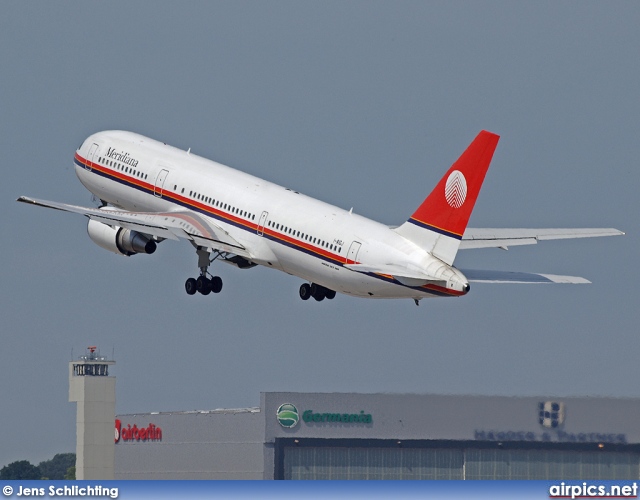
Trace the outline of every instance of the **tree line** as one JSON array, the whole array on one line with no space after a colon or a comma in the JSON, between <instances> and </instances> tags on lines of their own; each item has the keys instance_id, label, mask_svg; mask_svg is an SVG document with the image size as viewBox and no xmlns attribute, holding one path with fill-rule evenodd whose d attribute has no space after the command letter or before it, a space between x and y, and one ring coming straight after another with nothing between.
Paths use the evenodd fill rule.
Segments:
<instances>
[{"instance_id":1,"label":"tree line","mask_svg":"<svg viewBox=\"0 0 640 500\"><path fill-rule=\"evenodd\" d=\"M26 460L15 461L5 466L0 469L0 480L71 480L75 479L75 469L76 453L61 453L55 455L52 459L40 462L37 466Z\"/></svg>"}]
</instances>

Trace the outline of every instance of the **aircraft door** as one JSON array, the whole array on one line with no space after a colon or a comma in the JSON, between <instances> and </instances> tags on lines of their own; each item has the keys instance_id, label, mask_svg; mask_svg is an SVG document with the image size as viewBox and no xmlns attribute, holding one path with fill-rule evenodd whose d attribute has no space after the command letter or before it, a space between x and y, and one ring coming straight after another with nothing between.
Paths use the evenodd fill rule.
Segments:
<instances>
[{"instance_id":1,"label":"aircraft door","mask_svg":"<svg viewBox=\"0 0 640 500\"><path fill-rule=\"evenodd\" d=\"M263 235L265 225L268 217L268 213L267 211L263 211L260 217L257 230L257 234L259 235Z\"/></svg>"},{"instance_id":2,"label":"aircraft door","mask_svg":"<svg viewBox=\"0 0 640 500\"><path fill-rule=\"evenodd\" d=\"M156 181L154 187L154 195L157 197L162 197L164 184L167 176L168 174L168 170L164 169L162 169L159 173L156 179Z\"/></svg>"},{"instance_id":3,"label":"aircraft door","mask_svg":"<svg viewBox=\"0 0 640 500\"><path fill-rule=\"evenodd\" d=\"M349 250L346 259L346 263L355 262L357 262L357 259L358 253L361 247L361 243L356 241L353 241L349 248Z\"/></svg>"},{"instance_id":4,"label":"aircraft door","mask_svg":"<svg viewBox=\"0 0 640 500\"><path fill-rule=\"evenodd\" d=\"M85 169L89 170L90 172L92 169L91 165L94 161L94 158L99 147L99 145L95 143L93 143L90 148L89 152L87 156L88 163L84 165Z\"/></svg>"}]
</instances>

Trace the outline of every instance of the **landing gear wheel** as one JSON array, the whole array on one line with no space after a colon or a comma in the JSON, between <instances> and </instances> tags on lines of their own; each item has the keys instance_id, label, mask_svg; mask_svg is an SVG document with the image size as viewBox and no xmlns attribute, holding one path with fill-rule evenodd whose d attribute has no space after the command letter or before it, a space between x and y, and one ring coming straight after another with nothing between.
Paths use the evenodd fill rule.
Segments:
<instances>
[{"instance_id":1,"label":"landing gear wheel","mask_svg":"<svg viewBox=\"0 0 640 500\"><path fill-rule=\"evenodd\" d=\"M316 301L322 301L325 297L325 291L324 287L318 285L314 284L312 284L310 288L311 294Z\"/></svg>"},{"instance_id":2,"label":"landing gear wheel","mask_svg":"<svg viewBox=\"0 0 640 500\"><path fill-rule=\"evenodd\" d=\"M326 298L329 300L335 299L336 293L334 290L329 290L327 289L325 293Z\"/></svg>"},{"instance_id":3,"label":"landing gear wheel","mask_svg":"<svg viewBox=\"0 0 640 500\"><path fill-rule=\"evenodd\" d=\"M222 290L223 284L222 280L219 276L215 276L210 280L211 290L212 292L217 294L218 293Z\"/></svg>"},{"instance_id":4,"label":"landing gear wheel","mask_svg":"<svg viewBox=\"0 0 640 500\"><path fill-rule=\"evenodd\" d=\"M205 276L201 276L197 279L196 284L197 290L203 295L208 295L212 290L211 281Z\"/></svg>"},{"instance_id":5,"label":"landing gear wheel","mask_svg":"<svg viewBox=\"0 0 640 500\"><path fill-rule=\"evenodd\" d=\"M190 278L186 280L185 285L185 289L187 294L189 295L193 295L196 293L197 289L197 284L196 279L192 278Z\"/></svg>"},{"instance_id":6,"label":"landing gear wheel","mask_svg":"<svg viewBox=\"0 0 640 500\"><path fill-rule=\"evenodd\" d=\"M309 284L305 283L300 286L299 293L301 299L306 301L310 298L311 294L311 288Z\"/></svg>"}]
</instances>

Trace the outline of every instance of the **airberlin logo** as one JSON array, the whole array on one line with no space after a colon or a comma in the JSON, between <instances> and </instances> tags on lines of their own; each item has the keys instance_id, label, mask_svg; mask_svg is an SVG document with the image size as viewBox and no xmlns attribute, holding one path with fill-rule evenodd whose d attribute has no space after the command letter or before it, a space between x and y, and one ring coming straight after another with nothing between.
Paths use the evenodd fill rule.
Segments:
<instances>
[{"instance_id":1,"label":"airberlin logo","mask_svg":"<svg viewBox=\"0 0 640 500\"><path fill-rule=\"evenodd\" d=\"M115 443L118 443L120 440L129 442L138 441L162 441L162 430L151 422L147 428L139 428L134 423L133 427L128 423L126 427L122 427L122 423L119 419L115 419Z\"/></svg>"},{"instance_id":2,"label":"airberlin logo","mask_svg":"<svg viewBox=\"0 0 640 500\"><path fill-rule=\"evenodd\" d=\"M454 170L447 179L445 187L445 197L448 204L453 208L460 208L464 203L467 193L467 184L464 175L459 170Z\"/></svg>"}]
</instances>

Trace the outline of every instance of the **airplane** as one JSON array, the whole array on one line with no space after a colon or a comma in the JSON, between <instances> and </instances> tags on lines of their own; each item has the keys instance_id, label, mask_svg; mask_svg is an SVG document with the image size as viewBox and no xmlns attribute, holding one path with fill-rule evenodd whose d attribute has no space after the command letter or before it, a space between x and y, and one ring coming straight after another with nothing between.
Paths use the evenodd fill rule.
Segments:
<instances>
[{"instance_id":1,"label":"airplane","mask_svg":"<svg viewBox=\"0 0 640 500\"><path fill-rule=\"evenodd\" d=\"M247 269L259 265L282 271L305 280L298 290L301 299L334 299L336 292L363 298L409 298L418 303L423 298L465 296L470 290L470 283L590 283L585 278L533 273L458 269L453 264L458 250L492 247L506 249L510 246L534 244L546 240L620 235L625 233L613 228L549 229L466 228L500 136L482 130L409 218L397 227L389 226L207 159L132 132L112 130L90 135L75 152L74 167L78 179L101 203L96 209L20 196L17 201L83 215L88 218L87 235L100 247L123 256L154 253L160 241L185 239L194 246L198 260L199 276L186 279L185 288L188 295L218 293L222 290L222 279L209 273L209 267L216 261Z\"/></svg>"}]
</instances>

